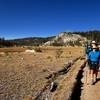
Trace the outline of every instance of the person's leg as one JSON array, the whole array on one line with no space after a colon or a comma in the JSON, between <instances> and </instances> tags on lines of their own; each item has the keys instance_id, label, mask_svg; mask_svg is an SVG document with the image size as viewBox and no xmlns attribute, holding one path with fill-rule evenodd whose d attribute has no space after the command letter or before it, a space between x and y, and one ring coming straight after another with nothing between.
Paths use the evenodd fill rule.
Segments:
<instances>
[{"instance_id":1,"label":"person's leg","mask_svg":"<svg viewBox=\"0 0 100 100\"><path fill-rule=\"evenodd\" d=\"M93 79L95 83L96 81L97 73L95 69L93 72Z\"/></svg>"},{"instance_id":2,"label":"person's leg","mask_svg":"<svg viewBox=\"0 0 100 100\"><path fill-rule=\"evenodd\" d=\"M91 69L90 71L91 67L90 61L88 61L88 75L92 74L91 73Z\"/></svg>"},{"instance_id":3,"label":"person's leg","mask_svg":"<svg viewBox=\"0 0 100 100\"><path fill-rule=\"evenodd\" d=\"M96 68L96 79L97 79L99 68L99 63Z\"/></svg>"},{"instance_id":4,"label":"person's leg","mask_svg":"<svg viewBox=\"0 0 100 100\"><path fill-rule=\"evenodd\" d=\"M90 83L91 75L91 66L89 62L88 64L88 70L87 75L88 83Z\"/></svg>"},{"instance_id":5,"label":"person's leg","mask_svg":"<svg viewBox=\"0 0 100 100\"><path fill-rule=\"evenodd\" d=\"M93 85L94 79L94 70L92 69L90 70L91 74L91 85Z\"/></svg>"},{"instance_id":6,"label":"person's leg","mask_svg":"<svg viewBox=\"0 0 100 100\"><path fill-rule=\"evenodd\" d=\"M87 75L87 84L91 83L90 82L91 76L91 70L88 66Z\"/></svg>"},{"instance_id":7,"label":"person's leg","mask_svg":"<svg viewBox=\"0 0 100 100\"><path fill-rule=\"evenodd\" d=\"M97 80L98 72L99 71L96 71L95 76L96 76L96 80Z\"/></svg>"},{"instance_id":8,"label":"person's leg","mask_svg":"<svg viewBox=\"0 0 100 100\"><path fill-rule=\"evenodd\" d=\"M94 71L94 81L96 82L97 81L98 69L98 65L97 67Z\"/></svg>"}]
</instances>

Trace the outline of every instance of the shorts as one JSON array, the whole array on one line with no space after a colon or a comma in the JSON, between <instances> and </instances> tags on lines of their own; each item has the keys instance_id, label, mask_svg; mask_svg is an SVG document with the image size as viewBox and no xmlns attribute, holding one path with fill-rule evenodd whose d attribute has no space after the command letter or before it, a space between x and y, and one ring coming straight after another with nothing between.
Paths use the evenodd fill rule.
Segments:
<instances>
[{"instance_id":1,"label":"shorts","mask_svg":"<svg viewBox=\"0 0 100 100\"><path fill-rule=\"evenodd\" d=\"M97 71L99 70L99 65L97 64L91 64L90 67L90 69Z\"/></svg>"},{"instance_id":2,"label":"shorts","mask_svg":"<svg viewBox=\"0 0 100 100\"><path fill-rule=\"evenodd\" d=\"M88 61L88 66L91 66L91 62L89 58Z\"/></svg>"}]
</instances>

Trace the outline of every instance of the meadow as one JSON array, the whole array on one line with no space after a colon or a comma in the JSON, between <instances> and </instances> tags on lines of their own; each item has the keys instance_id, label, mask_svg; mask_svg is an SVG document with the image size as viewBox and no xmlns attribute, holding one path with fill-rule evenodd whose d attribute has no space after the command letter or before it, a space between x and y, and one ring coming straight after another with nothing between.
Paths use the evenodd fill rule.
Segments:
<instances>
[{"instance_id":1,"label":"meadow","mask_svg":"<svg viewBox=\"0 0 100 100\"><path fill-rule=\"evenodd\" d=\"M30 97L35 98L37 95L41 90L48 82L48 80L46 77L53 73L54 73L62 69L63 69L64 65L74 59L83 55L84 54L84 50L83 47L23 47L14 47L12 48L0 48L0 100L28 100L30 99L26 99ZM33 49L37 52L33 53L28 53L24 51L28 49Z\"/></svg>"}]
</instances>

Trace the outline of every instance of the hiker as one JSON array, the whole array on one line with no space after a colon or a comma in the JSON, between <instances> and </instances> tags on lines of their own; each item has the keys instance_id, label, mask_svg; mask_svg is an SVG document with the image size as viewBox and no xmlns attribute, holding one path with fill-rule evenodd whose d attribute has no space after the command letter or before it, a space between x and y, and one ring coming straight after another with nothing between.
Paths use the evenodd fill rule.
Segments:
<instances>
[{"instance_id":1,"label":"hiker","mask_svg":"<svg viewBox=\"0 0 100 100\"><path fill-rule=\"evenodd\" d=\"M88 56L90 60L90 71L91 81L91 85L92 85L96 82L97 78L98 71L99 67L100 59L100 51L97 51L97 46L96 45L92 45L92 49L93 49L89 54L89 56Z\"/></svg>"},{"instance_id":2,"label":"hiker","mask_svg":"<svg viewBox=\"0 0 100 100\"><path fill-rule=\"evenodd\" d=\"M87 45L85 48L85 52L87 56L91 50L92 50L91 45Z\"/></svg>"},{"instance_id":3,"label":"hiker","mask_svg":"<svg viewBox=\"0 0 100 100\"><path fill-rule=\"evenodd\" d=\"M98 46L97 45L96 41L92 41L90 44L90 45L87 46L86 53L87 64L89 65L87 65L89 68L90 64L89 54L92 50L93 45L94 46ZM90 71L89 72L90 74Z\"/></svg>"},{"instance_id":4,"label":"hiker","mask_svg":"<svg viewBox=\"0 0 100 100\"><path fill-rule=\"evenodd\" d=\"M90 63L89 54L92 50L93 45L94 46L98 46L97 45L96 41L93 40L90 44L90 46L89 44L86 52L87 56L88 67L89 65L90 67ZM98 49L97 47L96 51Z\"/></svg>"},{"instance_id":5,"label":"hiker","mask_svg":"<svg viewBox=\"0 0 100 100\"><path fill-rule=\"evenodd\" d=\"M90 60L88 56L89 56L89 54L92 50L91 46L89 44L86 49L86 57L88 66L90 66Z\"/></svg>"},{"instance_id":6,"label":"hiker","mask_svg":"<svg viewBox=\"0 0 100 100\"><path fill-rule=\"evenodd\" d=\"M86 74L85 72L86 78L86 85L87 83L87 79L89 75L90 77L90 63L89 54L92 50L91 45L89 45L87 44L85 48L86 60L87 64L86 62Z\"/></svg>"},{"instance_id":7,"label":"hiker","mask_svg":"<svg viewBox=\"0 0 100 100\"><path fill-rule=\"evenodd\" d=\"M97 44L95 40L94 39L91 43L91 47L95 45L97 46Z\"/></svg>"}]
</instances>

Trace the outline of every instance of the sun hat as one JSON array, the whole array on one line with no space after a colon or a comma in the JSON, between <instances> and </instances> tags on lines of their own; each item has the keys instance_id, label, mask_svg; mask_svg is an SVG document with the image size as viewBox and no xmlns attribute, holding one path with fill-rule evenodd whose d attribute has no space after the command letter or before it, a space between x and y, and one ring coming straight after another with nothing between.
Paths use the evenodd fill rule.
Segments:
<instances>
[{"instance_id":1,"label":"sun hat","mask_svg":"<svg viewBox=\"0 0 100 100\"><path fill-rule=\"evenodd\" d=\"M96 41L93 41L90 43L95 44L96 44Z\"/></svg>"}]
</instances>

